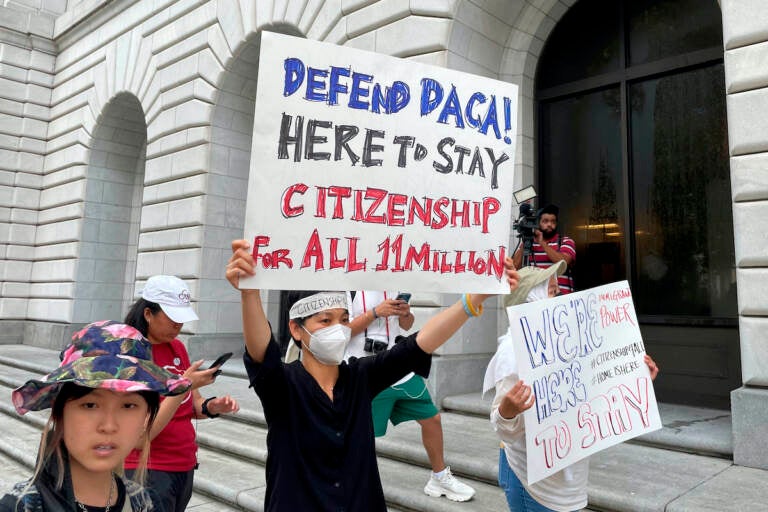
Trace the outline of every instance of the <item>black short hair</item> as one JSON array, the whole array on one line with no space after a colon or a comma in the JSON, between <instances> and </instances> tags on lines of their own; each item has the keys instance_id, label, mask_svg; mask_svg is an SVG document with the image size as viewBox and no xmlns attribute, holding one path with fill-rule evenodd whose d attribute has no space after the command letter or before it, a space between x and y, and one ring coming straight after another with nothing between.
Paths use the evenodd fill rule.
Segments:
<instances>
[{"instance_id":1,"label":"black short hair","mask_svg":"<svg viewBox=\"0 0 768 512\"><path fill-rule=\"evenodd\" d=\"M145 308L149 308L153 316L162 309L159 304L154 302L149 301L143 298L139 298L130 308L125 318L123 323L137 329L144 337L148 337L148 324L144 316L144 312Z\"/></svg>"},{"instance_id":2,"label":"black short hair","mask_svg":"<svg viewBox=\"0 0 768 512\"><path fill-rule=\"evenodd\" d=\"M538 215L540 217L544 214L552 214L556 216L557 217L559 217L559 207L555 205L550 203L545 206L539 210Z\"/></svg>"}]
</instances>

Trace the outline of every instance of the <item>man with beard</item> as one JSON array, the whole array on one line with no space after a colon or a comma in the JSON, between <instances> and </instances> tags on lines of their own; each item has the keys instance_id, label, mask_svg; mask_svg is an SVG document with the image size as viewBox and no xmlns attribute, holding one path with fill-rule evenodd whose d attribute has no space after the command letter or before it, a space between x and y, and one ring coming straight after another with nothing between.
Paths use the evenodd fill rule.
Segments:
<instances>
[{"instance_id":1,"label":"man with beard","mask_svg":"<svg viewBox=\"0 0 768 512\"><path fill-rule=\"evenodd\" d=\"M568 268L566 272L558 277L558 284L560 288L560 294L566 294L574 291L574 285L570 270L576 258L575 242L570 238L557 232L559 209L556 205L549 204L538 211L539 223L539 229L534 230L534 242L532 248L533 252L530 265L545 269L560 260L564 260ZM513 255L515 267L520 268L522 264L523 249L520 245Z\"/></svg>"}]
</instances>

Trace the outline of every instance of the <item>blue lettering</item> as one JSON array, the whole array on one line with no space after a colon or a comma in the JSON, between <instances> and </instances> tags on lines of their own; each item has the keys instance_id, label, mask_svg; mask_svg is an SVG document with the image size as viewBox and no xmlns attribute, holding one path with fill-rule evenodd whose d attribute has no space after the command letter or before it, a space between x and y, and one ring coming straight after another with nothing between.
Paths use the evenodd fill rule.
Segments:
<instances>
[{"instance_id":1,"label":"blue lettering","mask_svg":"<svg viewBox=\"0 0 768 512\"><path fill-rule=\"evenodd\" d=\"M407 84L401 81L395 81L392 86L388 91L387 98L387 112L391 114L399 111L405 107L410 101L410 90Z\"/></svg>"},{"instance_id":2,"label":"blue lettering","mask_svg":"<svg viewBox=\"0 0 768 512\"><path fill-rule=\"evenodd\" d=\"M375 113L380 113L382 110L387 111L387 100L384 93L382 92L380 84L376 83L374 86L371 95L371 111Z\"/></svg>"},{"instance_id":3,"label":"blue lettering","mask_svg":"<svg viewBox=\"0 0 768 512\"><path fill-rule=\"evenodd\" d=\"M360 73L353 73L352 78L352 87L350 93L349 107L354 109L367 110L369 103L363 99L369 96L369 89L364 84L372 82L372 76Z\"/></svg>"},{"instance_id":4,"label":"blue lettering","mask_svg":"<svg viewBox=\"0 0 768 512\"><path fill-rule=\"evenodd\" d=\"M303 63L300 59L294 58L289 58L284 61L285 76L284 79L284 96L289 96L298 90L304 79L305 68Z\"/></svg>"},{"instance_id":5,"label":"blue lettering","mask_svg":"<svg viewBox=\"0 0 768 512\"><path fill-rule=\"evenodd\" d=\"M570 307L576 313L577 331L579 338L579 356L583 357L592 353L594 349L602 344L602 337L596 335L597 316L592 309L596 302L595 295L589 295L587 299L581 298L569 301Z\"/></svg>"},{"instance_id":6,"label":"blue lettering","mask_svg":"<svg viewBox=\"0 0 768 512\"><path fill-rule=\"evenodd\" d=\"M555 333L558 358L563 362L568 362L575 358L578 354L578 346L568 347L568 342L571 336L570 329L567 320L568 313L565 304L559 304L553 308L553 329ZM564 321L563 317L567 318Z\"/></svg>"},{"instance_id":7,"label":"blue lettering","mask_svg":"<svg viewBox=\"0 0 768 512\"><path fill-rule=\"evenodd\" d=\"M491 95L491 100L487 114L483 122L479 129L480 133L485 134L487 133L489 127L492 127L497 138L500 139L501 135L499 128L498 123L496 108L496 99L494 95Z\"/></svg>"},{"instance_id":8,"label":"blue lettering","mask_svg":"<svg viewBox=\"0 0 768 512\"><path fill-rule=\"evenodd\" d=\"M481 121L481 117L478 115L473 115L473 110L475 102L485 103L486 99L485 95L479 92L475 92L470 98L465 109L465 115L467 124L472 127L476 128L480 125Z\"/></svg>"},{"instance_id":9,"label":"blue lettering","mask_svg":"<svg viewBox=\"0 0 768 512\"><path fill-rule=\"evenodd\" d=\"M346 84L339 83L339 77L349 77L351 71L347 68L342 68L333 66L331 68L329 84L328 101L329 105L338 105L338 97L339 93L346 94L348 90Z\"/></svg>"},{"instance_id":10,"label":"blue lettering","mask_svg":"<svg viewBox=\"0 0 768 512\"><path fill-rule=\"evenodd\" d=\"M305 98L310 101L326 101L326 95L323 91L325 90L325 83L324 78L328 75L327 71L309 67L307 74L307 89Z\"/></svg>"},{"instance_id":11,"label":"blue lettering","mask_svg":"<svg viewBox=\"0 0 768 512\"><path fill-rule=\"evenodd\" d=\"M525 344L528 352L532 369L545 364L551 364L554 360L554 345L551 341L551 324L549 310L544 310L542 313L542 325L540 330L532 331L526 316L520 317L520 322L524 337Z\"/></svg>"},{"instance_id":12,"label":"blue lettering","mask_svg":"<svg viewBox=\"0 0 768 512\"><path fill-rule=\"evenodd\" d=\"M428 78L424 78L421 80L422 90L420 106L421 108L420 112L422 117L430 113L442 102L443 92L443 88L436 80Z\"/></svg>"},{"instance_id":13,"label":"blue lettering","mask_svg":"<svg viewBox=\"0 0 768 512\"><path fill-rule=\"evenodd\" d=\"M449 116L454 116L455 120L455 127L463 129L465 125L461 113L461 107L455 85L453 85L444 106L438 118L438 123L447 124Z\"/></svg>"}]
</instances>

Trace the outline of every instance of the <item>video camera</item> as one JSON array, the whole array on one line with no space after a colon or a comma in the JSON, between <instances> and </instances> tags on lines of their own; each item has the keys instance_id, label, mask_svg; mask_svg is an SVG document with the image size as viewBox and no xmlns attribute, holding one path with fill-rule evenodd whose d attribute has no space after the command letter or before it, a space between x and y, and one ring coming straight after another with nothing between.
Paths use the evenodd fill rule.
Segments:
<instances>
[{"instance_id":1,"label":"video camera","mask_svg":"<svg viewBox=\"0 0 768 512\"><path fill-rule=\"evenodd\" d=\"M531 205L527 203L523 203L519 205L519 218L513 222L513 228L518 233L517 237L525 239L529 237L533 239L535 229L538 229L538 215L533 210Z\"/></svg>"},{"instance_id":2,"label":"video camera","mask_svg":"<svg viewBox=\"0 0 768 512\"><path fill-rule=\"evenodd\" d=\"M522 266L529 266L533 253L532 249L534 237L534 230L539 228L538 212L534 211L531 205L528 201L536 197L536 193L534 188L530 186L515 192L514 195L519 204L519 216L513 223L513 228L517 233L517 238L521 239L521 243L523 248L523 257Z\"/></svg>"}]
</instances>

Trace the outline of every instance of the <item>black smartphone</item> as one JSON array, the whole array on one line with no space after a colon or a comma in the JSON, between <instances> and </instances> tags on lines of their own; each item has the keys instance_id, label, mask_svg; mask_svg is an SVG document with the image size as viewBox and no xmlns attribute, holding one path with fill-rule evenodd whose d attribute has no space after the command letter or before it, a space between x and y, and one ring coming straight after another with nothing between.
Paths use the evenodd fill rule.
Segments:
<instances>
[{"instance_id":1,"label":"black smartphone","mask_svg":"<svg viewBox=\"0 0 768 512\"><path fill-rule=\"evenodd\" d=\"M210 369L216 367L220 367L228 360L233 356L233 352L227 352L218 357L207 369ZM221 368L214 373L214 377L221 373Z\"/></svg>"},{"instance_id":2,"label":"black smartphone","mask_svg":"<svg viewBox=\"0 0 768 512\"><path fill-rule=\"evenodd\" d=\"M401 300L409 303L412 293L401 292L397 294L396 300Z\"/></svg>"}]
</instances>

